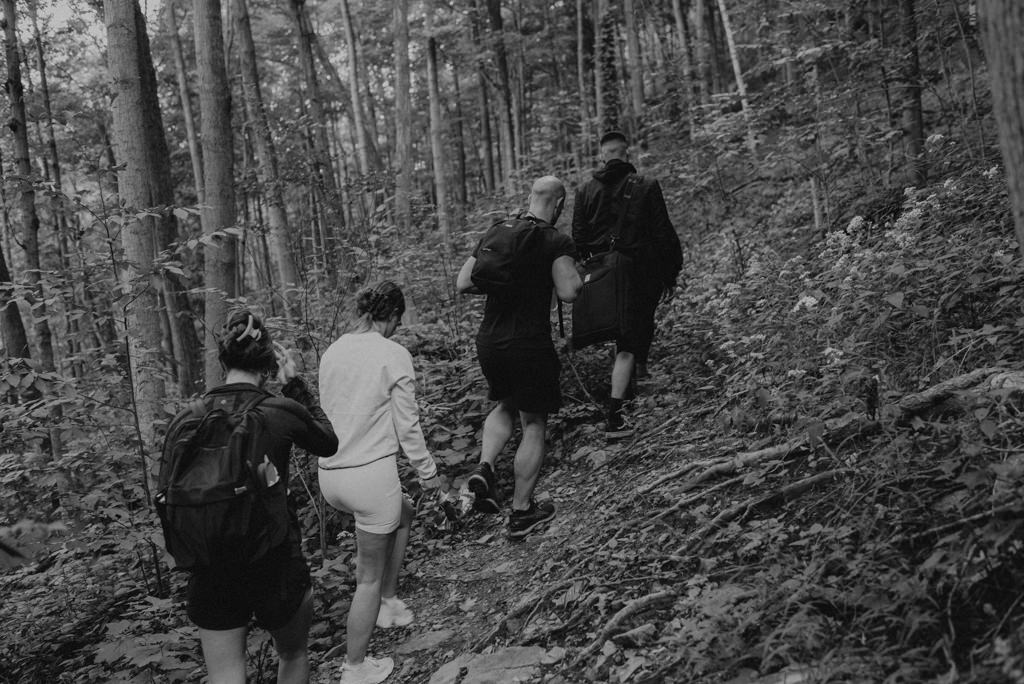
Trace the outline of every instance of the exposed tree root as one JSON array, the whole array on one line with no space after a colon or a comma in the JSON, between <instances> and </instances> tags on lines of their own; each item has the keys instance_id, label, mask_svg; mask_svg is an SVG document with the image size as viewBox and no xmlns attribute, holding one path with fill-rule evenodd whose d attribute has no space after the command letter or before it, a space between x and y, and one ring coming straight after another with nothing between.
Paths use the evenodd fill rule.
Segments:
<instances>
[{"instance_id":1,"label":"exposed tree root","mask_svg":"<svg viewBox=\"0 0 1024 684\"><path fill-rule=\"evenodd\" d=\"M797 497L821 483L833 480L839 475L851 472L847 469L835 469L813 475L788 485L768 494L750 498L722 511L706 525L692 533L687 539L676 551L676 555L694 551L708 535L751 510L764 506L788 501Z\"/></svg>"},{"instance_id":2,"label":"exposed tree root","mask_svg":"<svg viewBox=\"0 0 1024 684\"><path fill-rule=\"evenodd\" d=\"M675 598L676 594L671 590L662 590L631 600L621 609L613 615L599 632L596 638L570 663L569 668L575 667L582 661L597 651L612 634L630 617L646 610L664 601Z\"/></svg>"}]
</instances>

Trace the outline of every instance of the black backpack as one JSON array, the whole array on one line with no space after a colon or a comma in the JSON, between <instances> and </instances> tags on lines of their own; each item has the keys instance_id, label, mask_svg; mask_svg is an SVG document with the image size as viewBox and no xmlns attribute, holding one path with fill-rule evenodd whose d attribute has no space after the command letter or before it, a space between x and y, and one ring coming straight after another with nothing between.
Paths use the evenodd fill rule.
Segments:
<instances>
[{"instance_id":1,"label":"black backpack","mask_svg":"<svg viewBox=\"0 0 1024 684\"><path fill-rule=\"evenodd\" d=\"M502 297L508 297L516 294L528 284L525 278L526 267L534 262L536 248L540 245L542 233L545 228L528 219L516 217L501 221L491 226L482 237L476 253L476 260L471 273L471 281L482 293Z\"/></svg>"},{"instance_id":2,"label":"black backpack","mask_svg":"<svg viewBox=\"0 0 1024 684\"><path fill-rule=\"evenodd\" d=\"M166 548L179 568L188 569L198 566L246 565L258 560L285 541L288 531L287 487L264 449L265 416L257 405L269 395L262 393L247 401L236 411L207 407L211 397L193 402L190 410L178 416L170 425L164 443L155 501L164 534Z\"/></svg>"}]
</instances>

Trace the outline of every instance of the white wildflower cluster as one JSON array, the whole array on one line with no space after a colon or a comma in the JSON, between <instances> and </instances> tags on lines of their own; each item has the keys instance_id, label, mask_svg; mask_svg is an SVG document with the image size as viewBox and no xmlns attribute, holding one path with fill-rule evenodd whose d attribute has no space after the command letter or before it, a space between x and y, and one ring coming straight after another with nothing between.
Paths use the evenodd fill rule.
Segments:
<instances>
[{"instance_id":1,"label":"white wildflower cluster","mask_svg":"<svg viewBox=\"0 0 1024 684\"><path fill-rule=\"evenodd\" d=\"M803 369L792 369L787 371L786 376L787 378L798 379L803 378L807 373L807 371Z\"/></svg>"},{"instance_id":2,"label":"white wildflower cluster","mask_svg":"<svg viewBox=\"0 0 1024 684\"><path fill-rule=\"evenodd\" d=\"M843 363L844 351L830 346L824 349L822 353L829 365L837 365Z\"/></svg>"},{"instance_id":3,"label":"white wildflower cluster","mask_svg":"<svg viewBox=\"0 0 1024 684\"><path fill-rule=\"evenodd\" d=\"M905 229L894 228L886 233L886 237L894 243L900 250L905 250L913 246L916 242L915 236L909 231Z\"/></svg>"},{"instance_id":4,"label":"white wildflower cluster","mask_svg":"<svg viewBox=\"0 0 1024 684\"><path fill-rule=\"evenodd\" d=\"M863 216L857 215L852 218L848 224L846 230L847 233L853 233L861 231L866 226L866 221Z\"/></svg>"},{"instance_id":5,"label":"white wildflower cluster","mask_svg":"<svg viewBox=\"0 0 1024 684\"><path fill-rule=\"evenodd\" d=\"M993 179L998 175L1000 170L998 166L994 166L989 169L982 174L989 179Z\"/></svg>"},{"instance_id":6,"label":"white wildflower cluster","mask_svg":"<svg viewBox=\"0 0 1024 684\"><path fill-rule=\"evenodd\" d=\"M915 206L914 208L900 216L895 222L894 226L895 230L910 231L920 228L923 223L924 213L921 206Z\"/></svg>"},{"instance_id":7,"label":"white wildflower cluster","mask_svg":"<svg viewBox=\"0 0 1024 684\"><path fill-rule=\"evenodd\" d=\"M757 342L762 342L767 338L763 333L759 333L748 336L741 337L740 342L747 345Z\"/></svg>"},{"instance_id":8,"label":"white wildflower cluster","mask_svg":"<svg viewBox=\"0 0 1024 684\"><path fill-rule=\"evenodd\" d=\"M793 308L792 312L798 312L802 309L810 310L817 306L819 300L813 296L805 294L800 297Z\"/></svg>"}]
</instances>

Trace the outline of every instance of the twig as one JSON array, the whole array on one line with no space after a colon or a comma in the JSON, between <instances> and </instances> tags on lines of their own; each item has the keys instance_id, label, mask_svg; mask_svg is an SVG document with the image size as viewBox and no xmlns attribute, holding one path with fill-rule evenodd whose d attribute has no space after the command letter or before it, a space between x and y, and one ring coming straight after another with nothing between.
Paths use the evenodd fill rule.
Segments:
<instances>
[{"instance_id":1,"label":"twig","mask_svg":"<svg viewBox=\"0 0 1024 684\"><path fill-rule=\"evenodd\" d=\"M896 418L907 418L932 405L948 398L958 391L977 385L990 376L1004 372L1008 369L996 367L987 367L978 369L946 380L920 392L905 396L897 402L896 407L900 415Z\"/></svg>"},{"instance_id":2,"label":"twig","mask_svg":"<svg viewBox=\"0 0 1024 684\"><path fill-rule=\"evenodd\" d=\"M743 481L746 476L740 475L715 485L711 487L681 499L671 506L650 517L648 522L653 522L673 513L716 491L723 489Z\"/></svg>"},{"instance_id":3,"label":"twig","mask_svg":"<svg viewBox=\"0 0 1024 684\"><path fill-rule=\"evenodd\" d=\"M1019 503L1002 506L948 523L934 527L911 537L908 541L915 543L925 537L934 536L940 536L976 522L983 522L995 517L1006 518L1019 518L1024 517L1024 510Z\"/></svg>"},{"instance_id":4,"label":"twig","mask_svg":"<svg viewBox=\"0 0 1024 684\"><path fill-rule=\"evenodd\" d=\"M595 639L569 664L570 669L576 666L583 660L598 650L608 637L620 627L623 622L633 615L642 612L667 599L674 599L676 595L673 590L663 590L630 600L625 606L612 616L600 631Z\"/></svg>"},{"instance_id":5,"label":"twig","mask_svg":"<svg viewBox=\"0 0 1024 684\"><path fill-rule=\"evenodd\" d=\"M583 382L575 365L572 352L567 354L567 360L570 367L576 380L583 392L591 403L595 405L600 405L589 391Z\"/></svg>"},{"instance_id":6,"label":"twig","mask_svg":"<svg viewBox=\"0 0 1024 684\"><path fill-rule=\"evenodd\" d=\"M470 650L474 652L479 652L505 629L509 620L516 618L531 609L535 609L545 601L554 593L568 586L581 579L586 579L586 577L576 576L562 581L550 587L538 596L532 594L525 597L516 604L511 611L500 619L496 625L481 638L475 642Z\"/></svg>"}]
</instances>

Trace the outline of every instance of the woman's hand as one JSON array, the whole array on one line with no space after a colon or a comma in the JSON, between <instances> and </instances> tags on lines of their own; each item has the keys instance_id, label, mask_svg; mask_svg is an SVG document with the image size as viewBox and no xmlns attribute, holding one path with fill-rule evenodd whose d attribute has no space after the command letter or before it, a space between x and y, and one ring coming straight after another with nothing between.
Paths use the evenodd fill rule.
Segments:
<instances>
[{"instance_id":1,"label":"woman's hand","mask_svg":"<svg viewBox=\"0 0 1024 684\"><path fill-rule=\"evenodd\" d=\"M298 368L291 351L286 349L278 343L274 343L275 353L278 365L277 379L283 384L285 384L298 375Z\"/></svg>"},{"instance_id":2,"label":"woman's hand","mask_svg":"<svg viewBox=\"0 0 1024 684\"><path fill-rule=\"evenodd\" d=\"M440 475L436 475L428 479L421 479L420 484L424 492L435 490L438 490L442 485L442 481Z\"/></svg>"}]
</instances>

